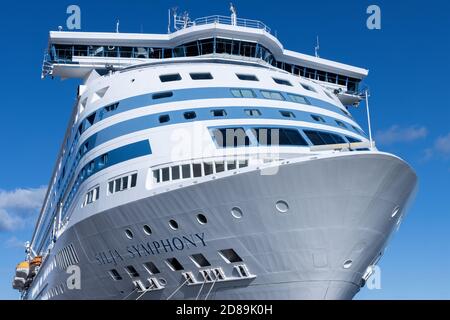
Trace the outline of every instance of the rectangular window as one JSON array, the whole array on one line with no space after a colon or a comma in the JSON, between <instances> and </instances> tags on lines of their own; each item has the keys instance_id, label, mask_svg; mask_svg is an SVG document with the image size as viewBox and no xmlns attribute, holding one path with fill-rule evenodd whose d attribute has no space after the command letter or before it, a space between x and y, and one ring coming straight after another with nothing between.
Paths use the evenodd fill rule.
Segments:
<instances>
[{"instance_id":1,"label":"rectangular window","mask_svg":"<svg viewBox=\"0 0 450 320\"><path fill-rule=\"evenodd\" d=\"M104 110L107 112L115 111L117 108L119 104L120 103L115 103L104 107Z\"/></svg>"},{"instance_id":2,"label":"rectangular window","mask_svg":"<svg viewBox=\"0 0 450 320\"><path fill-rule=\"evenodd\" d=\"M96 201L99 199L100 191L100 187L98 186L90 190L86 193L84 201L82 205L82 207L83 207Z\"/></svg>"},{"instance_id":3,"label":"rectangular window","mask_svg":"<svg viewBox=\"0 0 450 320\"><path fill-rule=\"evenodd\" d=\"M255 128L252 129L257 139L259 144L264 145L274 145L289 146L293 145L298 146L307 146L308 144L298 131L297 129L275 128Z\"/></svg>"},{"instance_id":4,"label":"rectangular window","mask_svg":"<svg viewBox=\"0 0 450 320\"><path fill-rule=\"evenodd\" d=\"M323 117L319 116L320 115L315 115L311 114L311 118L316 121L319 122L325 123L326 122Z\"/></svg>"},{"instance_id":5,"label":"rectangular window","mask_svg":"<svg viewBox=\"0 0 450 320\"><path fill-rule=\"evenodd\" d=\"M248 165L248 160L239 160L238 163L239 168L247 167Z\"/></svg>"},{"instance_id":6,"label":"rectangular window","mask_svg":"<svg viewBox=\"0 0 450 320\"><path fill-rule=\"evenodd\" d=\"M214 110L211 110L211 114L215 117L223 117L227 115L227 112L223 109L218 109Z\"/></svg>"},{"instance_id":7,"label":"rectangular window","mask_svg":"<svg viewBox=\"0 0 450 320\"><path fill-rule=\"evenodd\" d=\"M335 120L335 121L337 124L339 126L343 128L347 128L347 126L343 122L339 120Z\"/></svg>"},{"instance_id":8,"label":"rectangular window","mask_svg":"<svg viewBox=\"0 0 450 320\"><path fill-rule=\"evenodd\" d=\"M99 165L102 166L106 165L108 160L108 154L106 154L108 153L104 154L100 157L99 161Z\"/></svg>"},{"instance_id":9,"label":"rectangular window","mask_svg":"<svg viewBox=\"0 0 450 320\"><path fill-rule=\"evenodd\" d=\"M347 139L349 143L358 143L362 141L360 140L359 139L347 136L346 135L346 139Z\"/></svg>"},{"instance_id":10,"label":"rectangular window","mask_svg":"<svg viewBox=\"0 0 450 320\"><path fill-rule=\"evenodd\" d=\"M205 161L204 166L204 170L205 176L208 175L214 174L213 173L213 163L206 163Z\"/></svg>"},{"instance_id":11,"label":"rectangular window","mask_svg":"<svg viewBox=\"0 0 450 320\"><path fill-rule=\"evenodd\" d=\"M317 131L305 130L304 131L304 132L308 138L312 143L314 145L322 145L326 144L322 139L318 133Z\"/></svg>"},{"instance_id":12,"label":"rectangular window","mask_svg":"<svg viewBox=\"0 0 450 320\"><path fill-rule=\"evenodd\" d=\"M295 118L295 114L293 112L284 110L281 110L279 111L282 116L288 118Z\"/></svg>"},{"instance_id":13,"label":"rectangular window","mask_svg":"<svg viewBox=\"0 0 450 320\"><path fill-rule=\"evenodd\" d=\"M239 78L238 79L246 81L259 81L257 77L255 75L243 74L237 74L235 75Z\"/></svg>"},{"instance_id":14,"label":"rectangular window","mask_svg":"<svg viewBox=\"0 0 450 320\"><path fill-rule=\"evenodd\" d=\"M193 111L188 111L190 112L185 112L184 114L184 118L188 120L195 119L196 117L196 113Z\"/></svg>"},{"instance_id":15,"label":"rectangular window","mask_svg":"<svg viewBox=\"0 0 450 320\"><path fill-rule=\"evenodd\" d=\"M190 73L190 76L192 80L209 80L213 79L211 73Z\"/></svg>"},{"instance_id":16,"label":"rectangular window","mask_svg":"<svg viewBox=\"0 0 450 320\"><path fill-rule=\"evenodd\" d=\"M124 190L128 189L128 176L126 176L122 178L122 190Z\"/></svg>"},{"instance_id":17,"label":"rectangular window","mask_svg":"<svg viewBox=\"0 0 450 320\"><path fill-rule=\"evenodd\" d=\"M173 166L171 167L172 173L172 180L176 180L180 179L180 167L178 166Z\"/></svg>"},{"instance_id":18,"label":"rectangular window","mask_svg":"<svg viewBox=\"0 0 450 320\"><path fill-rule=\"evenodd\" d=\"M182 178L184 179L189 178L191 177L191 173L190 164L186 164L181 166L182 170Z\"/></svg>"},{"instance_id":19,"label":"rectangular window","mask_svg":"<svg viewBox=\"0 0 450 320\"><path fill-rule=\"evenodd\" d=\"M225 171L225 169L224 162L215 162L216 172L217 173L219 173Z\"/></svg>"},{"instance_id":20,"label":"rectangular window","mask_svg":"<svg viewBox=\"0 0 450 320\"><path fill-rule=\"evenodd\" d=\"M122 277L121 276L116 269L111 269L109 272L110 275L114 280L119 281L117 280L122 280Z\"/></svg>"},{"instance_id":21,"label":"rectangular window","mask_svg":"<svg viewBox=\"0 0 450 320\"><path fill-rule=\"evenodd\" d=\"M145 265L144 266L149 273L152 274L157 274L161 272L159 270L153 262L147 262L143 264Z\"/></svg>"},{"instance_id":22,"label":"rectangular window","mask_svg":"<svg viewBox=\"0 0 450 320\"><path fill-rule=\"evenodd\" d=\"M280 101L285 100L281 93L280 92L272 91L261 90L261 93L263 97L267 99L278 100Z\"/></svg>"},{"instance_id":23,"label":"rectangular window","mask_svg":"<svg viewBox=\"0 0 450 320\"><path fill-rule=\"evenodd\" d=\"M137 173L135 173L131 175L131 179L130 188L132 188L136 186L137 182Z\"/></svg>"},{"instance_id":24,"label":"rectangular window","mask_svg":"<svg viewBox=\"0 0 450 320\"><path fill-rule=\"evenodd\" d=\"M229 263L242 262L242 258L232 249L225 249L219 251L220 255L224 258L225 261Z\"/></svg>"},{"instance_id":25,"label":"rectangular window","mask_svg":"<svg viewBox=\"0 0 450 320\"><path fill-rule=\"evenodd\" d=\"M195 254L191 255L191 258L194 262L199 268L211 266L210 262L209 262L203 254L199 253L197 254Z\"/></svg>"},{"instance_id":26,"label":"rectangular window","mask_svg":"<svg viewBox=\"0 0 450 320\"><path fill-rule=\"evenodd\" d=\"M288 94L290 100L297 103L306 104L310 105L311 104L309 100L305 97L300 95L292 94Z\"/></svg>"},{"instance_id":27,"label":"rectangular window","mask_svg":"<svg viewBox=\"0 0 450 320\"><path fill-rule=\"evenodd\" d=\"M276 78L273 78L274 82L281 85L292 86L292 85L288 80Z\"/></svg>"},{"instance_id":28,"label":"rectangular window","mask_svg":"<svg viewBox=\"0 0 450 320\"><path fill-rule=\"evenodd\" d=\"M134 278L139 277L139 273L137 271L133 266L129 265L130 266L126 266L125 269L131 278Z\"/></svg>"},{"instance_id":29,"label":"rectangular window","mask_svg":"<svg viewBox=\"0 0 450 320\"><path fill-rule=\"evenodd\" d=\"M159 116L159 122L161 123L165 123L170 121L170 116L168 115L163 115Z\"/></svg>"},{"instance_id":30,"label":"rectangular window","mask_svg":"<svg viewBox=\"0 0 450 320\"><path fill-rule=\"evenodd\" d=\"M304 130L304 132L314 145L318 145L337 144L346 143L344 139L340 136L335 134L323 132L308 130Z\"/></svg>"},{"instance_id":31,"label":"rectangular window","mask_svg":"<svg viewBox=\"0 0 450 320\"><path fill-rule=\"evenodd\" d=\"M155 93L152 95L152 99L157 99L168 98L173 96L173 92L169 91L164 92Z\"/></svg>"},{"instance_id":32,"label":"rectangular window","mask_svg":"<svg viewBox=\"0 0 450 320\"><path fill-rule=\"evenodd\" d=\"M308 85L301 83L300 83L301 85L304 89L309 91L316 92L316 90L312 87Z\"/></svg>"},{"instance_id":33,"label":"rectangular window","mask_svg":"<svg viewBox=\"0 0 450 320\"><path fill-rule=\"evenodd\" d=\"M227 161L227 170L235 170L236 168L236 161Z\"/></svg>"},{"instance_id":34,"label":"rectangular window","mask_svg":"<svg viewBox=\"0 0 450 320\"><path fill-rule=\"evenodd\" d=\"M180 74L176 73L178 74L172 74L160 75L159 77L161 81L161 82L165 82L180 81L181 79L181 78Z\"/></svg>"},{"instance_id":35,"label":"rectangular window","mask_svg":"<svg viewBox=\"0 0 450 320\"><path fill-rule=\"evenodd\" d=\"M122 186L121 184L122 180L123 179L119 178L115 180L115 187L114 192L117 192L122 190Z\"/></svg>"},{"instance_id":36,"label":"rectangular window","mask_svg":"<svg viewBox=\"0 0 450 320\"><path fill-rule=\"evenodd\" d=\"M257 109L245 109L244 112L249 116L256 117L261 116L261 112Z\"/></svg>"},{"instance_id":37,"label":"rectangular window","mask_svg":"<svg viewBox=\"0 0 450 320\"><path fill-rule=\"evenodd\" d=\"M184 270L184 269L180 262L175 258L170 258L166 260L166 262L170 268L174 271L179 271Z\"/></svg>"},{"instance_id":38,"label":"rectangular window","mask_svg":"<svg viewBox=\"0 0 450 320\"><path fill-rule=\"evenodd\" d=\"M193 177L201 177L202 175L202 164L200 163L194 163L193 166Z\"/></svg>"},{"instance_id":39,"label":"rectangular window","mask_svg":"<svg viewBox=\"0 0 450 320\"><path fill-rule=\"evenodd\" d=\"M99 199L100 189L101 188L97 187L94 189L93 201L95 201Z\"/></svg>"},{"instance_id":40,"label":"rectangular window","mask_svg":"<svg viewBox=\"0 0 450 320\"><path fill-rule=\"evenodd\" d=\"M167 168L163 168L161 169L162 175L162 180L163 182L171 180L170 179L170 174L168 166Z\"/></svg>"},{"instance_id":41,"label":"rectangular window","mask_svg":"<svg viewBox=\"0 0 450 320\"><path fill-rule=\"evenodd\" d=\"M243 128L222 128L213 130L213 135L218 146L223 147L231 147L250 146L250 139Z\"/></svg>"},{"instance_id":42,"label":"rectangular window","mask_svg":"<svg viewBox=\"0 0 450 320\"><path fill-rule=\"evenodd\" d=\"M108 181L108 190L109 194L113 194L114 192L114 181L110 181L109 183Z\"/></svg>"},{"instance_id":43,"label":"rectangular window","mask_svg":"<svg viewBox=\"0 0 450 320\"><path fill-rule=\"evenodd\" d=\"M256 94L250 89L231 89L231 92L234 97L241 98L256 98Z\"/></svg>"},{"instance_id":44,"label":"rectangular window","mask_svg":"<svg viewBox=\"0 0 450 320\"><path fill-rule=\"evenodd\" d=\"M161 181L160 176L160 170L158 169L156 170L154 170L153 173L153 180L154 182L159 183Z\"/></svg>"}]
</instances>

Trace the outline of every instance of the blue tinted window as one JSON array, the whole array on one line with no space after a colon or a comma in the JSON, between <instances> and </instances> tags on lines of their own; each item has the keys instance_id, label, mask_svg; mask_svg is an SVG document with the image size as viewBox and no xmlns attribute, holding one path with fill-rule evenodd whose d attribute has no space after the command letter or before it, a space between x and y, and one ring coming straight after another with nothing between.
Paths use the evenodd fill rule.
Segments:
<instances>
[{"instance_id":1,"label":"blue tinted window","mask_svg":"<svg viewBox=\"0 0 450 320\"><path fill-rule=\"evenodd\" d=\"M231 147L250 146L250 139L243 128L221 128L213 130L213 135L218 146L223 147Z\"/></svg>"}]
</instances>

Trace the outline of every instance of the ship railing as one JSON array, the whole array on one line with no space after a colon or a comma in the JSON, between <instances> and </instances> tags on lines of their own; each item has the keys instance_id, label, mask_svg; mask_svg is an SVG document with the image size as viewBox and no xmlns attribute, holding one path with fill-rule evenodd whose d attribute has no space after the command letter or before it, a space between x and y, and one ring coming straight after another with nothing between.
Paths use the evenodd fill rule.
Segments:
<instances>
[{"instance_id":1,"label":"ship railing","mask_svg":"<svg viewBox=\"0 0 450 320\"><path fill-rule=\"evenodd\" d=\"M239 18L233 19L229 16L214 15L210 16L198 18L193 21L194 26L210 24L236 25L237 26L250 28L259 29L263 30L271 34L271 29L267 25L260 21L256 20Z\"/></svg>"},{"instance_id":2,"label":"ship railing","mask_svg":"<svg viewBox=\"0 0 450 320\"><path fill-rule=\"evenodd\" d=\"M369 151L375 148L375 142L372 142L372 146L369 141L365 142L345 143L338 144L334 144L322 145L311 146L310 149L312 151Z\"/></svg>"}]
</instances>

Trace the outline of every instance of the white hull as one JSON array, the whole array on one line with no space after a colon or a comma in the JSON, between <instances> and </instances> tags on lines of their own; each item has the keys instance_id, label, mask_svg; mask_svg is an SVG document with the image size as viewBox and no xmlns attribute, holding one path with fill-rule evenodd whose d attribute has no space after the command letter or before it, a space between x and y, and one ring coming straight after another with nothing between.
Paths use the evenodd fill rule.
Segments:
<instances>
[{"instance_id":1,"label":"white hull","mask_svg":"<svg viewBox=\"0 0 450 320\"><path fill-rule=\"evenodd\" d=\"M60 299L168 299L194 299L198 296L204 299L350 299L358 292L364 272L378 257L383 250L389 237L403 215L403 210L416 184L416 177L408 165L396 157L386 154L366 152L345 154L311 160L293 160L281 166L277 175L263 175L257 170L205 182L156 195L97 214L76 224L61 236L52 251L56 254L60 248L72 243L78 255L82 278L80 290L67 290L53 298ZM141 256L127 252L127 246L145 244L159 241L193 234L198 246L180 250L168 247L152 254L141 249ZM228 281L217 281L204 284L200 293L203 281L198 268L188 256L201 252L214 267L221 267ZM161 290L131 293L134 289L133 280L140 279L144 284L152 276L165 284ZM234 249L243 260L239 263L226 263L217 250ZM59 270L48 281L48 289L65 282L69 275ZM253 277L239 279L232 266L243 263ZM199 283L194 285L184 285L174 294L175 290L184 283L182 273L190 270ZM174 256L184 267L184 271L172 271L164 261ZM150 275L142 265L150 260L159 268L160 274ZM132 264L139 273L139 277L132 279L123 269ZM290 209L285 213L278 212L275 203L280 200L285 201ZM107 271L114 268L122 275L122 280L114 281ZM238 206L243 212L242 218L234 218L229 210ZM206 224L199 224L196 219L197 213L202 213L209 219ZM171 218L178 222L179 230L172 230L168 224ZM153 230L151 235L144 234L143 227L147 223ZM124 233L125 228L132 230L134 236L131 241ZM397 206L403 209L394 217L390 217ZM96 257L100 252L105 253L102 264ZM120 254L114 259L107 253L111 250ZM342 265L349 260L353 261L348 270ZM43 298L45 291L33 298Z\"/></svg>"}]
</instances>

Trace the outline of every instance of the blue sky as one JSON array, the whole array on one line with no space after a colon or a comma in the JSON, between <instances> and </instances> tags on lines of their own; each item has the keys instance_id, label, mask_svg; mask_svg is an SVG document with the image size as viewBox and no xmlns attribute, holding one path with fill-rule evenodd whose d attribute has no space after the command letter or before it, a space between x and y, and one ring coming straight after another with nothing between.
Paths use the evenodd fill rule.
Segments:
<instances>
[{"instance_id":1,"label":"blue sky","mask_svg":"<svg viewBox=\"0 0 450 320\"><path fill-rule=\"evenodd\" d=\"M450 202L450 102L448 86L450 73L449 1L425 1L298 1L280 0L270 4L259 1L242 1L236 1L239 17L262 20L277 32L279 38L286 48L313 55L316 35L320 36L320 57L368 68L371 72L365 83L371 90L371 107L373 131L379 148L399 155L413 166L419 177L419 191L407 217L391 241L381 261L381 290L363 289L357 297L361 299L450 299ZM2 98L0 109L0 235L0 299L16 299L19 295L10 288L15 264L24 257L22 243L30 238L44 192L43 186L48 183L75 97L77 80L40 80L40 70L49 30L56 30L58 25L65 25L67 5L78 4L82 11L81 23L82 31L114 31L116 19L120 19L120 32L164 33L167 29L167 9L176 6L189 11L192 18L216 14L228 15L229 1L78 1L73 2L59 1L43 1L26 3L22 1L4 3L0 12L0 22L2 75L0 79ZM375 3L381 7L381 30L367 30L366 25L366 7ZM352 110L361 124L366 127L364 107Z\"/></svg>"}]
</instances>

